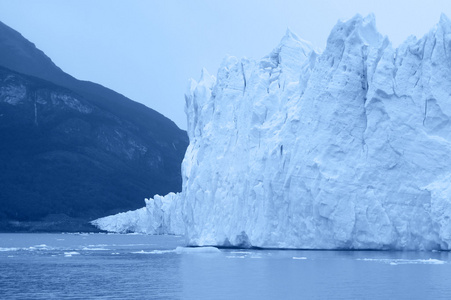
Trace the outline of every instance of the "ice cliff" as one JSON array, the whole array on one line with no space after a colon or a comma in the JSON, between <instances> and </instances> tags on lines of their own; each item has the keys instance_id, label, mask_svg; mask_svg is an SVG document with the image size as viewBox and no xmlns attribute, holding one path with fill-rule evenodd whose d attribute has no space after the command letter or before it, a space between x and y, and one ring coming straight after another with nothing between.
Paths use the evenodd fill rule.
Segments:
<instances>
[{"instance_id":1,"label":"ice cliff","mask_svg":"<svg viewBox=\"0 0 451 300\"><path fill-rule=\"evenodd\" d=\"M314 51L309 44L288 31L277 48L259 61L229 57L224 60L216 79L204 70L199 82L192 81L186 96L186 110L190 143L182 165L183 189L182 193L146 200L147 206L140 210L108 217L94 221L102 229L114 231L185 234L190 245L325 249L451 249L451 21L443 14L439 23L421 39L410 37L396 49L376 29L373 15L363 18L359 15L347 21L338 22L329 36L325 50L321 53Z\"/></svg>"}]
</instances>

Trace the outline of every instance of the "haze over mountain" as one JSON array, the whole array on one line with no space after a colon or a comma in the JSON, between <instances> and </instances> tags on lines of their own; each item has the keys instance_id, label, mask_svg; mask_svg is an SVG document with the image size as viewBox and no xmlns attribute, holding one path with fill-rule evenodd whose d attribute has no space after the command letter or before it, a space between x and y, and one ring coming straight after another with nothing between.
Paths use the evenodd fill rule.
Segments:
<instances>
[{"instance_id":1,"label":"haze over mountain","mask_svg":"<svg viewBox=\"0 0 451 300\"><path fill-rule=\"evenodd\" d=\"M2 140L0 147L0 230L78 230L89 228L86 221L115 212L140 207L145 197L181 190L180 166L188 141L186 133L178 128L173 122L157 112L98 84L78 80L63 72L41 51L19 33L0 22L0 136Z\"/></svg>"}]
</instances>

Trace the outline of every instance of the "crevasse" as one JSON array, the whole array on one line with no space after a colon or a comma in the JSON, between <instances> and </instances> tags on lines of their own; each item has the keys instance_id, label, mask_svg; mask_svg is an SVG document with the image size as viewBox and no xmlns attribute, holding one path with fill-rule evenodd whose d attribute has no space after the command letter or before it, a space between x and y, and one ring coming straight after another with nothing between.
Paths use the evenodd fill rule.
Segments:
<instances>
[{"instance_id":1,"label":"crevasse","mask_svg":"<svg viewBox=\"0 0 451 300\"><path fill-rule=\"evenodd\" d=\"M376 29L373 15L363 18L358 15L348 21L338 22L328 38L326 49L321 53L314 50L311 45L288 31L280 43L270 54L259 61L227 57L221 65L216 79L203 69L200 82L192 81L186 94L186 110L190 143L182 165L183 189L181 193L147 200L145 208L96 220L94 224L108 231L134 231L152 234L185 234L189 245L319 249L451 249L451 21L443 14L439 23L421 39L411 37L396 49Z\"/></svg>"}]
</instances>

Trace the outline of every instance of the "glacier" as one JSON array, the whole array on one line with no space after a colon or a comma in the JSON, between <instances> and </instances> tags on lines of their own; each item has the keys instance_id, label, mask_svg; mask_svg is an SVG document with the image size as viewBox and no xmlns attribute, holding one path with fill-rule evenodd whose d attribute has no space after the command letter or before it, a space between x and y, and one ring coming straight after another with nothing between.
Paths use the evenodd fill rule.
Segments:
<instances>
[{"instance_id":1,"label":"glacier","mask_svg":"<svg viewBox=\"0 0 451 300\"><path fill-rule=\"evenodd\" d=\"M363 17L358 15L348 21L338 21L328 38L326 48L320 52L288 30L278 46L267 56L258 61L245 58L226 57L219 69L216 78L203 69L199 82L192 80L185 96L190 144L182 164L183 189L181 193L147 199L145 208L92 221L101 229L118 232L134 231L152 234L184 234L188 245L203 246L319 249L358 249L451 250L451 21L445 16L421 39L412 36L396 48L376 30L374 15Z\"/></svg>"}]
</instances>

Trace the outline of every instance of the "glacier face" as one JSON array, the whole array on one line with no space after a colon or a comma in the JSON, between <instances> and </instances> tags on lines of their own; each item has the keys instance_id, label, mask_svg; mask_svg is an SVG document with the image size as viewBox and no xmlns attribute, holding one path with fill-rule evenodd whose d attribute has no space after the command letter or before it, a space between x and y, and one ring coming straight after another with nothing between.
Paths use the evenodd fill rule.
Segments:
<instances>
[{"instance_id":1,"label":"glacier face","mask_svg":"<svg viewBox=\"0 0 451 300\"><path fill-rule=\"evenodd\" d=\"M374 16L357 16L334 27L328 39L326 49L320 53L288 31L278 47L260 61L227 57L221 66L216 79L204 70L199 82L192 81L186 96L186 110L190 143L182 164L183 192L148 200L146 208L93 221L100 228L119 232L129 230L150 233L184 233L189 245L207 245L280 248L337 249L451 249L451 22L444 14L437 25L421 39L410 37L396 49L376 31Z\"/></svg>"}]
</instances>

